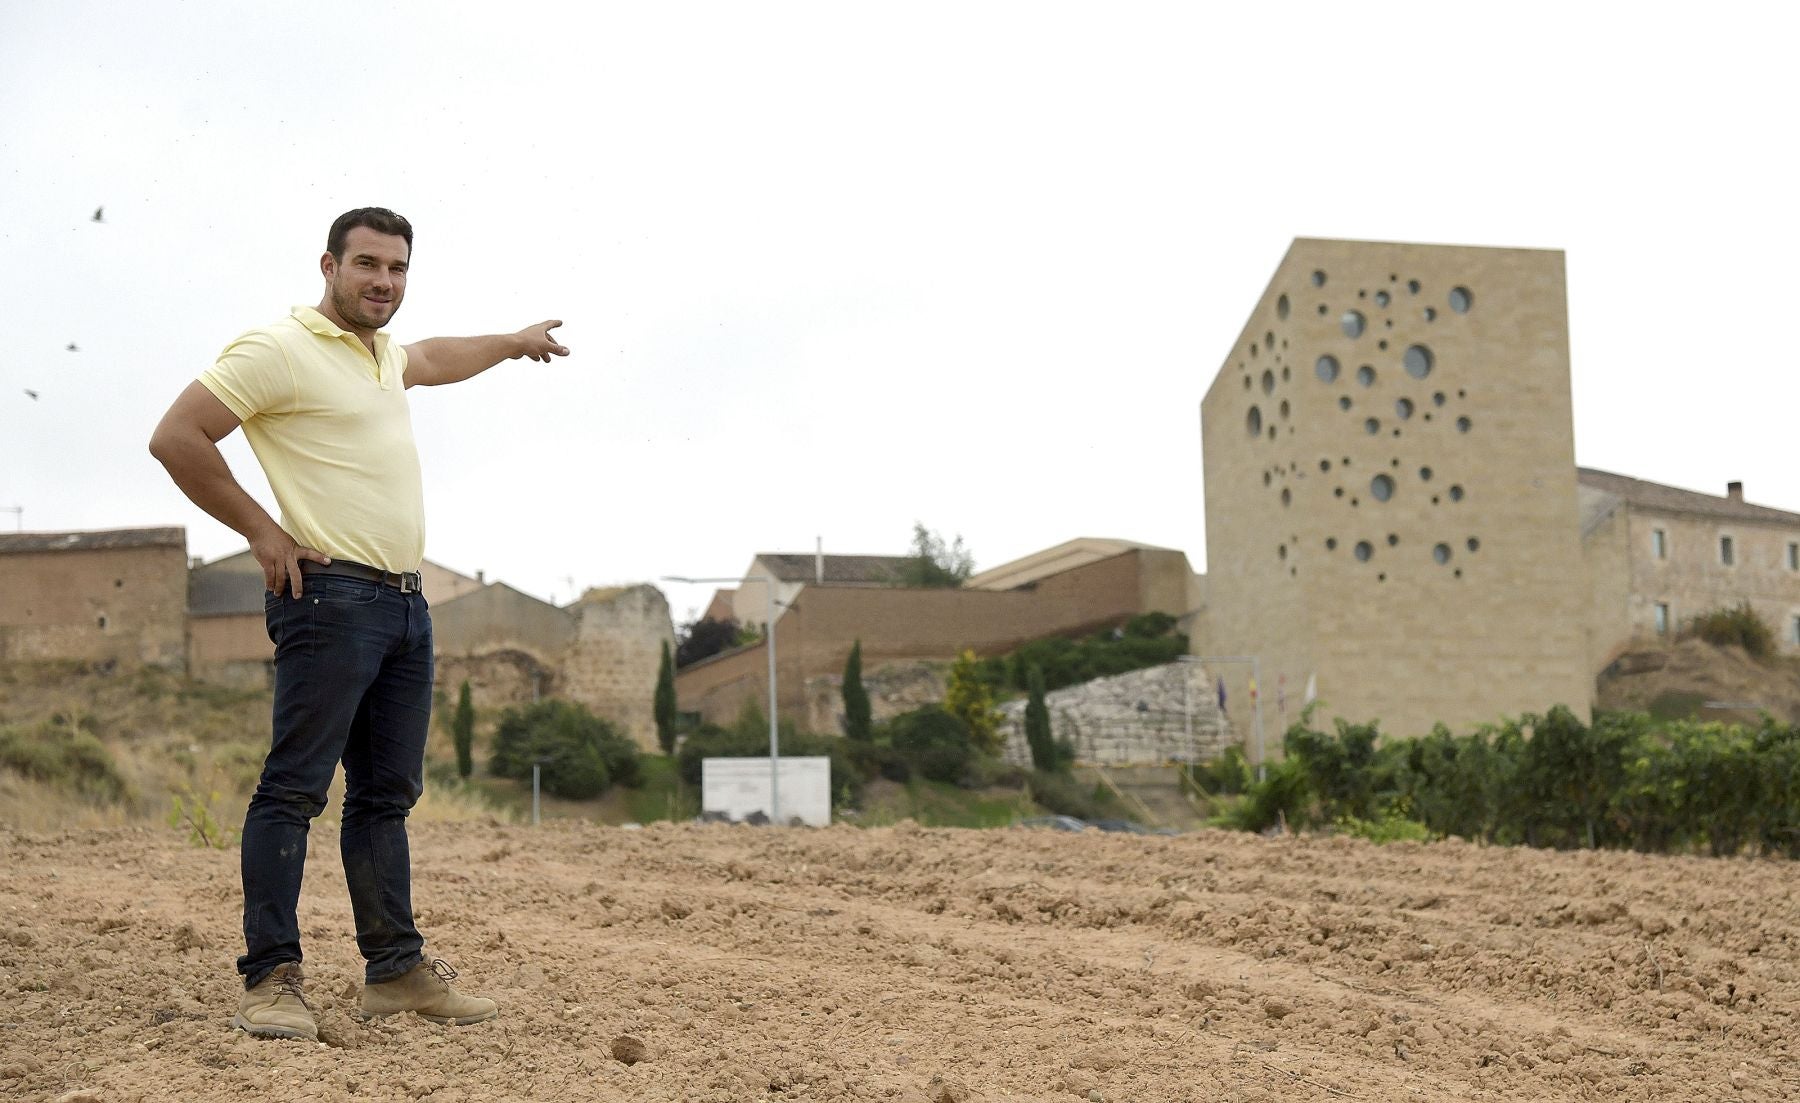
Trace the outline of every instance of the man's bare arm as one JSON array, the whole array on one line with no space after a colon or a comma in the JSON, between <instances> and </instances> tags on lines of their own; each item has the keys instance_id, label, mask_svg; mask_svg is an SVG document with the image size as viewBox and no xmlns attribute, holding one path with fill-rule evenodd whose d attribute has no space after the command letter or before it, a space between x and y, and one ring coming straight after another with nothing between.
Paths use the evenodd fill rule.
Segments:
<instances>
[{"instance_id":1,"label":"man's bare arm","mask_svg":"<svg viewBox=\"0 0 1800 1103\"><path fill-rule=\"evenodd\" d=\"M405 387L443 385L466 380L505 360L523 356L546 363L554 356L568 356L569 350L551 337L549 332L562 324L561 320L549 320L511 334L453 338L445 337L427 339L407 346L408 361L404 377Z\"/></svg>"},{"instance_id":2,"label":"man's bare arm","mask_svg":"<svg viewBox=\"0 0 1800 1103\"><path fill-rule=\"evenodd\" d=\"M297 599L303 591L299 561L331 562L323 553L298 545L236 481L216 444L240 426L238 418L209 390L196 380L185 389L167 411L152 436L148 448L187 497L200 508L247 539L264 572L266 588L278 593L286 584Z\"/></svg>"}]
</instances>

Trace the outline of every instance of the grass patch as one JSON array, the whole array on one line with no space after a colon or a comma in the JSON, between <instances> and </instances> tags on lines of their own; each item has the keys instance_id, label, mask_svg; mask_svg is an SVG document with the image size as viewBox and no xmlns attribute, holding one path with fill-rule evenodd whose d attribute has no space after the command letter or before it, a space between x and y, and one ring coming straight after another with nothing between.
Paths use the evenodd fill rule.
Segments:
<instances>
[{"instance_id":1,"label":"grass patch","mask_svg":"<svg viewBox=\"0 0 1800 1103\"><path fill-rule=\"evenodd\" d=\"M0 728L0 765L33 780L49 783L99 801L117 802L126 799L129 789L110 752L86 726L52 719L32 726L9 726Z\"/></svg>"}]
</instances>

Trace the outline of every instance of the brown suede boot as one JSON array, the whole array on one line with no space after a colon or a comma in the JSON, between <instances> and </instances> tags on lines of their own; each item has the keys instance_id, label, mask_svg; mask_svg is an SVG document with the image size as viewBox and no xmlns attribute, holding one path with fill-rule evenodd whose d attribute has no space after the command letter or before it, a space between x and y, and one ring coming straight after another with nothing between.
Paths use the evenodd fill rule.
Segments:
<instances>
[{"instance_id":1,"label":"brown suede boot","mask_svg":"<svg viewBox=\"0 0 1800 1103\"><path fill-rule=\"evenodd\" d=\"M447 983L457 977L457 972L442 960L434 959L428 963L423 962L402 976L391 981L365 985L359 1000L361 1014L367 1019L411 1011L430 1021L450 1025L467 1025L495 1018L498 1014L497 1004L491 999L463 995Z\"/></svg>"},{"instance_id":2,"label":"brown suede boot","mask_svg":"<svg viewBox=\"0 0 1800 1103\"><path fill-rule=\"evenodd\" d=\"M299 963L285 963L277 966L257 984L243 994L239 1013L233 1018L233 1026L255 1036L318 1041L317 1026L312 1009L305 1001L302 991L303 974Z\"/></svg>"}]
</instances>

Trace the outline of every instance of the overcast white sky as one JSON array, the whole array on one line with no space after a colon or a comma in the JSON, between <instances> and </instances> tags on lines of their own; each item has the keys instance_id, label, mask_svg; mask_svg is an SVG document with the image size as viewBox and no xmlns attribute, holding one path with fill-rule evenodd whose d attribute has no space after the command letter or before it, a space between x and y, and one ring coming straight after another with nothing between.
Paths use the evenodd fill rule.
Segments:
<instances>
[{"instance_id":1,"label":"overcast white sky","mask_svg":"<svg viewBox=\"0 0 1800 1103\"><path fill-rule=\"evenodd\" d=\"M463 386L410 392L427 487L430 558L561 602L585 585L740 572L759 549L903 553L914 521L965 539L983 568L1078 535L1117 536L1205 554L1197 405L1292 237L1310 236L1566 249L1578 462L1712 493L1741 478L1750 500L1799 511L1793 280L1799 245L1794 8L1744 4L724 4L77 2L7 0L0 16L0 507L21 506L26 530L184 524L191 553L216 558L244 542L187 503L144 449L166 404L238 333L321 297L317 261L330 220L348 207L385 204L410 217L418 233L409 297L390 329L397 339L506 330L555 316L574 355L549 367L515 360ZM251 492L272 500L239 433L226 454ZM704 603L707 587L667 587L677 620Z\"/></svg>"}]
</instances>

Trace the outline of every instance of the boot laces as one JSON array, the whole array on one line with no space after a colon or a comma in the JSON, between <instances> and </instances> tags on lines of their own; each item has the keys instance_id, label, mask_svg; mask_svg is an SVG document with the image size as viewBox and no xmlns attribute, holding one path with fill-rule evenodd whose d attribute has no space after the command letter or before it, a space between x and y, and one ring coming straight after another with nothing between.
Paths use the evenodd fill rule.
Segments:
<instances>
[{"instance_id":1,"label":"boot laces","mask_svg":"<svg viewBox=\"0 0 1800 1103\"><path fill-rule=\"evenodd\" d=\"M286 971L274 977L276 998L285 995L289 995L297 999L307 1010L312 1010L302 991L303 976L299 970L295 969Z\"/></svg>"},{"instance_id":2,"label":"boot laces","mask_svg":"<svg viewBox=\"0 0 1800 1103\"><path fill-rule=\"evenodd\" d=\"M432 971L438 978L447 983L457 978L458 972L442 959L432 959L431 964Z\"/></svg>"}]
</instances>

